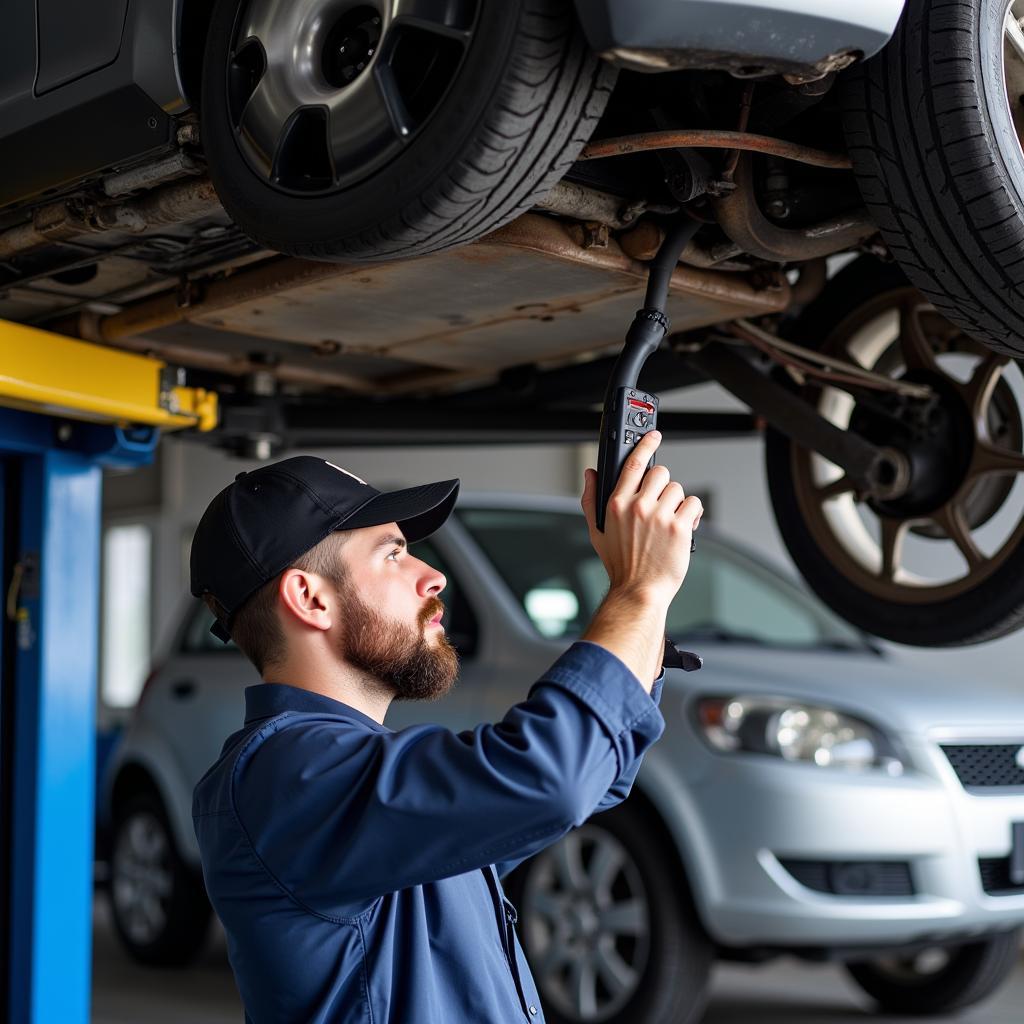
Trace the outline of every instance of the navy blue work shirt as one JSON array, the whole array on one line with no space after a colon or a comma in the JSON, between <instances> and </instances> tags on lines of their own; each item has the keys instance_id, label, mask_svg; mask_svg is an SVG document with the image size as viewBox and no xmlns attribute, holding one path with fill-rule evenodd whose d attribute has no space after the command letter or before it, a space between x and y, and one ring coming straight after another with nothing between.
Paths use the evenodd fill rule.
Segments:
<instances>
[{"instance_id":1,"label":"navy blue work shirt","mask_svg":"<svg viewBox=\"0 0 1024 1024\"><path fill-rule=\"evenodd\" d=\"M626 798L645 752L665 728L658 703L663 675L649 696L621 660L597 644L577 641L499 722L456 733L434 724L391 730L342 702L289 685L267 682L247 688L245 726L227 739L220 757L194 789L193 814L207 891L227 934L229 957L250 1024L505 1024L544 1021L538 994L513 927L516 915L497 878L595 813Z\"/></svg>"}]
</instances>

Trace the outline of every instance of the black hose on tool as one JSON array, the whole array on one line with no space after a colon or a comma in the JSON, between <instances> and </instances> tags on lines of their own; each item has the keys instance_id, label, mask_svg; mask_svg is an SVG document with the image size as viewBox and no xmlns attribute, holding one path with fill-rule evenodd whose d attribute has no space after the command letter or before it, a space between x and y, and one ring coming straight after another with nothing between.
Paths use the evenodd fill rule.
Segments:
<instances>
[{"instance_id":1,"label":"black hose on tool","mask_svg":"<svg viewBox=\"0 0 1024 1024\"><path fill-rule=\"evenodd\" d=\"M656 395L637 391L637 382L645 361L659 346L669 327L665 310L671 278L683 250L702 224L687 216L673 224L651 262L644 307L637 312L627 333L624 346L611 373L605 397L599 441L596 524L599 530L604 530L607 502L617 482L626 458L639 439L656 426L658 399Z\"/></svg>"}]
</instances>

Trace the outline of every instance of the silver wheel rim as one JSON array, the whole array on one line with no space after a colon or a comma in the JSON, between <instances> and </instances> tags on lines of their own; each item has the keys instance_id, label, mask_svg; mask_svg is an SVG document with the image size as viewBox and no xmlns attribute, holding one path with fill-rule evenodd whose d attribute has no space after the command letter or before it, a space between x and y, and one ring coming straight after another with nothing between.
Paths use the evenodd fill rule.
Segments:
<instances>
[{"instance_id":1,"label":"silver wheel rim","mask_svg":"<svg viewBox=\"0 0 1024 1024\"><path fill-rule=\"evenodd\" d=\"M162 935L168 923L168 908L173 886L170 841L163 823L152 812L139 812L128 818L118 832L112 862L111 890L114 907L124 931L133 942L141 946L150 945Z\"/></svg>"},{"instance_id":2,"label":"silver wheel rim","mask_svg":"<svg viewBox=\"0 0 1024 1024\"><path fill-rule=\"evenodd\" d=\"M877 371L888 357L894 374L910 370L929 374L956 395L973 435L961 483L941 503L921 514L880 514L869 509L839 468L822 457L793 445L792 464L797 497L807 526L819 546L846 577L863 590L885 600L905 604L931 603L964 594L997 570L1024 540L1024 519L1018 475L1024 472L1024 454L1000 443L997 407L1012 400L1019 412L1022 395L1021 375L1016 373L1012 388L1004 379L1010 360L985 348L954 328L912 289L906 288L881 295L838 326L827 341L825 350ZM994 518L1001 531L982 534L972 524L970 511L977 506L978 493L999 478L1011 481ZM849 426L856 404L853 397L837 388L823 388L816 406L824 417L844 430ZM947 553L920 547L920 536L945 546ZM913 569L907 563L908 538L916 545Z\"/></svg>"},{"instance_id":3,"label":"silver wheel rim","mask_svg":"<svg viewBox=\"0 0 1024 1024\"><path fill-rule=\"evenodd\" d=\"M476 0L254 0L240 12L226 69L229 113L240 151L253 172L280 191L299 194L328 193L353 184L395 158L416 137L443 100L467 53L478 9Z\"/></svg>"},{"instance_id":4,"label":"silver wheel rim","mask_svg":"<svg viewBox=\"0 0 1024 1024\"><path fill-rule=\"evenodd\" d=\"M624 845L603 828L585 824L530 860L524 883L521 913L523 939L543 1001L566 1017L579 1021L602 1022L620 1011L636 993L641 983L649 954L650 911L649 898L638 867Z\"/></svg>"}]
</instances>

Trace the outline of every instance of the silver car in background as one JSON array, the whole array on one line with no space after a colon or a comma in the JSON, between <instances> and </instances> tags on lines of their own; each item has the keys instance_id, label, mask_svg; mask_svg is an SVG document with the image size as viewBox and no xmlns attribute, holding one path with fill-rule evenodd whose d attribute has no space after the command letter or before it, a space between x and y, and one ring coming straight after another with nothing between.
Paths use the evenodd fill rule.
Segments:
<instances>
[{"instance_id":1,"label":"silver car in background","mask_svg":"<svg viewBox=\"0 0 1024 1024\"><path fill-rule=\"evenodd\" d=\"M976 1002L993 992L1016 963L1024 914L1024 704L1018 694L981 680L928 677L897 662L779 573L705 527L683 589L669 612L668 634L706 658L699 673L667 672L661 703L666 733L648 754L628 801L593 818L504 879L548 1015L555 1024L688 1022L700 1018L710 965L716 959L761 960L780 953L845 961L853 977L884 1009L941 1013ZM257 679L238 651L210 637L206 610L193 601L167 657L155 670L107 773L100 804L111 826L110 881L115 924L128 950L145 962L182 963L197 951L210 921L190 815L192 787L243 718L242 689ZM429 719L457 730L500 718L588 622L608 584L575 501L532 497L464 495L448 525L413 551L446 573L446 628L463 657L460 682L438 705L394 705L386 722L392 729Z\"/></svg>"}]
</instances>

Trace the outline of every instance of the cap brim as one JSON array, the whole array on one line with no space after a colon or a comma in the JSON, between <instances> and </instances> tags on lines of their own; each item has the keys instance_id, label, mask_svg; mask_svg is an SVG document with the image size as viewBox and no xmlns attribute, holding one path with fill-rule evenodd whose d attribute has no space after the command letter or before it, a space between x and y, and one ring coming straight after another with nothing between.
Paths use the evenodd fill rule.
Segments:
<instances>
[{"instance_id":1,"label":"cap brim","mask_svg":"<svg viewBox=\"0 0 1024 1024\"><path fill-rule=\"evenodd\" d=\"M436 531L449 518L457 499L460 483L458 478L379 494L341 522L336 529L347 530L397 522L409 544L424 539Z\"/></svg>"}]
</instances>

